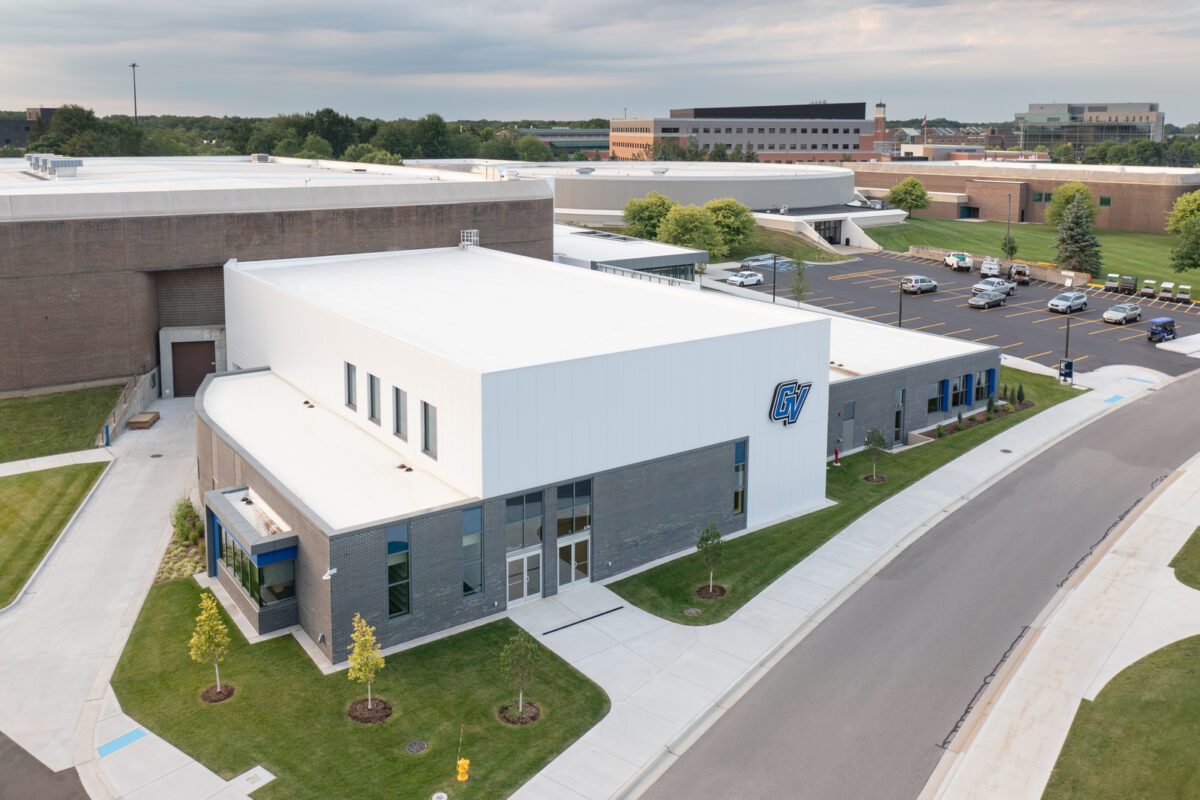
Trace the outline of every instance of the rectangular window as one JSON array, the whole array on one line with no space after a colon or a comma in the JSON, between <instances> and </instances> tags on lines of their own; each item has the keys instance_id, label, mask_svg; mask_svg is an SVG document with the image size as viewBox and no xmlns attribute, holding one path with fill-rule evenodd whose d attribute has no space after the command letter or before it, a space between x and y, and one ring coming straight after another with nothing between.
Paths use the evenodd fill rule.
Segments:
<instances>
[{"instance_id":1,"label":"rectangular window","mask_svg":"<svg viewBox=\"0 0 1200 800\"><path fill-rule=\"evenodd\" d=\"M951 406L958 406L965 405L968 399L966 393L966 388L969 376L963 375L953 379L951 383Z\"/></svg>"},{"instance_id":2,"label":"rectangular window","mask_svg":"<svg viewBox=\"0 0 1200 800\"><path fill-rule=\"evenodd\" d=\"M774 150L775 149L775 145L776 144L772 143L768 145L768 149L770 150Z\"/></svg>"},{"instance_id":3,"label":"rectangular window","mask_svg":"<svg viewBox=\"0 0 1200 800\"><path fill-rule=\"evenodd\" d=\"M346 361L344 365L345 377L345 405L352 409L356 409L356 366Z\"/></svg>"},{"instance_id":4,"label":"rectangular window","mask_svg":"<svg viewBox=\"0 0 1200 800\"><path fill-rule=\"evenodd\" d=\"M704 127L706 128L703 128L703 133L710 133L710 129L708 127Z\"/></svg>"},{"instance_id":5,"label":"rectangular window","mask_svg":"<svg viewBox=\"0 0 1200 800\"><path fill-rule=\"evenodd\" d=\"M295 558L289 558L258 567L258 581L261 595L260 606L266 607L295 597Z\"/></svg>"},{"instance_id":6,"label":"rectangular window","mask_svg":"<svg viewBox=\"0 0 1200 800\"><path fill-rule=\"evenodd\" d=\"M509 498L506 502L506 548L508 552L534 546L542 542L542 492L536 492L514 498Z\"/></svg>"},{"instance_id":7,"label":"rectangular window","mask_svg":"<svg viewBox=\"0 0 1200 800\"><path fill-rule=\"evenodd\" d=\"M743 128L739 127L735 129L737 134L742 134L743 132Z\"/></svg>"},{"instance_id":8,"label":"rectangular window","mask_svg":"<svg viewBox=\"0 0 1200 800\"><path fill-rule=\"evenodd\" d=\"M407 415L407 393L399 388L393 387L393 431L394 435L406 441L408 436Z\"/></svg>"},{"instance_id":9,"label":"rectangular window","mask_svg":"<svg viewBox=\"0 0 1200 800\"><path fill-rule=\"evenodd\" d=\"M368 416L369 420L377 424L381 421L381 394L380 381L378 377L368 373Z\"/></svg>"},{"instance_id":10,"label":"rectangular window","mask_svg":"<svg viewBox=\"0 0 1200 800\"><path fill-rule=\"evenodd\" d=\"M1042 192L1032 192L1032 202L1042 202Z\"/></svg>"},{"instance_id":11,"label":"rectangular window","mask_svg":"<svg viewBox=\"0 0 1200 800\"><path fill-rule=\"evenodd\" d=\"M973 389L974 401L978 403L986 401L988 394L987 372L981 371L974 374L973 383Z\"/></svg>"},{"instance_id":12,"label":"rectangular window","mask_svg":"<svg viewBox=\"0 0 1200 800\"><path fill-rule=\"evenodd\" d=\"M808 133L808 129L806 128L801 128L800 131L801 134L806 134Z\"/></svg>"},{"instance_id":13,"label":"rectangular window","mask_svg":"<svg viewBox=\"0 0 1200 800\"><path fill-rule=\"evenodd\" d=\"M860 145L856 143L852 145L854 150L858 150L860 149Z\"/></svg>"},{"instance_id":14,"label":"rectangular window","mask_svg":"<svg viewBox=\"0 0 1200 800\"><path fill-rule=\"evenodd\" d=\"M827 128L822 128L822 132L823 134L827 134L829 133L829 129Z\"/></svg>"},{"instance_id":15,"label":"rectangular window","mask_svg":"<svg viewBox=\"0 0 1200 800\"><path fill-rule=\"evenodd\" d=\"M1099 207L1111 207L1111 196L1101 196L1099 199Z\"/></svg>"},{"instance_id":16,"label":"rectangular window","mask_svg":"<svg viewBox=\"0 0 1200 800\"><path fill-rule=\"evenodd\" d=\"M860 134L860 128L854 128L853 133L856 134Z\"/></svg>"},{"instance_id":17,"label":"rectangular window","mask_svg":"<svg viewBox=\"0 0 1200 800\"><path fill-rule=\"evenodd\" d=\"M769 127L768 132L771 134L775 134L776 131L774 127L770 128Z\"/></svg>"},{"instance_id":18,"label":"rectangular window","mask_svg":"<svg viewBox=\"0 0 1200 800\"><path fill-rule=\"evenodd\" d=\"M591 480L587 479L559 486L557 490L557 527L558 537L589 530L591 517Z\"/></svg>"},{"instance_id":19,"label":"rectangular window","mask_svg":"<svg viewBox=\"0 0 1200 800\"><path fill-rule=\"evenodd\" d=\"M943 388L945 384L943 381L936 381L928 385L929 389L927 405L927 413L934 413L943 408Z\"/></svg>"},{"instance_id":20,"label":"rectangular window","mask_svg":"<svg viewBox=\"0 0 1200 800\"><path fill-rule=\"evenodd\" d=\"M408 522L387 528L387 574L389 619L407 614L410 610L410 584L409 561Z\"/></svg>"},{"instance_id":21,"label":"rectangular window","mask_svg":"<svg viewBox=\"0 0 1200 800\"><path fill-rule=\"evenodd\" d=\"M477 594L482 591L482 507L475 507L462 511L462 576L464 597Z\"/></svg>"},{"instance_id":22,"label":"rectangular window","mask_svg":"<svg viewBox=\"0 0 1200 800\"><path fill-rule=\"evenodd\" d=\"M422 451L429 456L436 458L437 452L437 412L436 407L422 400Z\"/></svg>"},{"instance_id":23,"label":"rectangular window","mask_svg":"<svg viewBox=\"0 0 1200 800\"><path fill-rule=\"evenodd\" d=\"M790 133L794 135L795 134L797 133L797 129L793 127L793 128L790 129Z\"/></svg>"},{"instance_id":24,"label":"rectangular window","mask_svg":"<svg viewBox=\"0 0 1200 800\"><path fill-rule=\"evenodd\" d=\"M734 470L735 484L733 500L733 514L741 514L745 512L746 454L746 441L735 442L735 457Z\"/></svg>"},{"instance_id":25,"label":"rectangular window","mask_svg":"<svg viewBox=\"0 0 1200 800\"><path fill-rule=\"evenodd\" d=\"M732 132L732 128L727 127L723 130L725 134L731 134ZM739 131L740 133L740 128Z\"/></svg>"}]
</instances>

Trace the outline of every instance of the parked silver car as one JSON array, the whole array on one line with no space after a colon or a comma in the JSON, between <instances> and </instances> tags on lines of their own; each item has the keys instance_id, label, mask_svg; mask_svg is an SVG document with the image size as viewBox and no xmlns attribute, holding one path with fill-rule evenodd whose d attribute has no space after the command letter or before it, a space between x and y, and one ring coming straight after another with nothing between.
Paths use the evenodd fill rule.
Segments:
<instances>
[{"instance_id":1,"label":"parked silver car","mask_svg":"<svg viewBox=\"0 0 1200 800\"><path fill-rule=\"evenodd\" d=\"M1140 321L1141 315L1141 310L1139 305L1132 303L1122 303L1116 305L1105 311L1102 317L1103 321L1116 324L1126 324L1129 322L1136 322Z\"/></svg>"},{"instance_id":2,"label":"parked silver car","mask_svg":"<svg viewBox=\"0 0 1200 800\"><path fill-rule=\"evenodd\" d=\"M936 292L938 288L937 282L925 276L917 275L910 275L902 278L900 287L903 292L913 294L929 293Z\"/></svg>"},{"instance_id":3,"label":"parked silver car","mask_svg":"<svg viewBox=\"0 0 1200 800\"><path fill-rule=\"evenodd\" d=\"M1083 292L1074 291L1061 293L1050 300L1047 307L1050 312L1071 313L1075 311L1085 311L1087 308L1087 295Z\"/></svg>"},{"instance_id":4,"label":"parked silver car","mask_svg":"<svg viewBox=\"0 0 1200 800\"><path fill-rule=\"evenodd\" d=\"M973 294L977 294L988 291L995 291L1000 292L1007 296L1012 296L1016 291L1016 284L997 277L986 278L973 286L972 289Z\"/></svg>"}]
</instances>

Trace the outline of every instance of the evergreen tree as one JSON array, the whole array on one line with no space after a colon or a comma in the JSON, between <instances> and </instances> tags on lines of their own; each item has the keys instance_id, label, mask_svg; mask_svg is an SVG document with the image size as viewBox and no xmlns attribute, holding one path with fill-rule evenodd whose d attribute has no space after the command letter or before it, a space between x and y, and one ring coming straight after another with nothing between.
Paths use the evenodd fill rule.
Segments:
<instances>
[{"instance_id":1,"label":"evergreen tree","mask_svg":"<svg viewBox=\"0 0 1200 800\"><path fill-rule=\"evenodd\" d=\"M1101 246L1092 228L1092 215L1083 196L1075 195L1071 201L1058 227L1058 234L1056 245L1059 266L1063 269L1086 273L1093 276L1100 274L1102 260L1100 250Z\"/></svg>"}]
</instances>

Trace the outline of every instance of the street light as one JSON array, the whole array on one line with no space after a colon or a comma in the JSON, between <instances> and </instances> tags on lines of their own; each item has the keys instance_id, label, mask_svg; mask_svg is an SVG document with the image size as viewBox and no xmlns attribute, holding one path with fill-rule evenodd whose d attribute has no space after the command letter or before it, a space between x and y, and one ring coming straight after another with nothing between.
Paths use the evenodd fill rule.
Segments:
<instances>
[{"instance_id":1,"label":"street light","mask_svg":"<svg viewBox=\"0 0 1200 800\"><path fill-rule=\"evenodd\" d=\"M777 273L777 254L773 254L772 257L773 261L772 262L773 281L772 288L772 303L774 304L776 301Z\"/></svg>"},{"instance_id":2,"label":"street light","mask_svg":"<svg viewBox=\"0 0 1200 800\"><path fill-rule=\"evenodd\" d=\"M132 72L134 111L134 124L136 128L138 125L138 114L136 88L136 69L138 66L135 61L129 65Z\"/></svg>"},{"instance_id":3,"label":"street light","mask_svg":"<svg viewBox=\"0 0 1200 800\"><path fill-rule=\"evenodd\" d=\"M1006 257L1011 261L1012 254L1011 249L1012 242L1011 237L1011 193L1007 194L1008 200L1008 206L1006 227L1005 252Z\"/></svg>"},{"instance_id":4,"label":"street light","mask_svg":"<svg viewBox=\"0 0 1200 800\"><path fill-rule=\"evenodd\" d=\"M899 285L898 298L899 304L897 322L897 327L902 327L903 303L903 298L904 294L903 287L903 280Z\"/></svg>"}]
</instances>

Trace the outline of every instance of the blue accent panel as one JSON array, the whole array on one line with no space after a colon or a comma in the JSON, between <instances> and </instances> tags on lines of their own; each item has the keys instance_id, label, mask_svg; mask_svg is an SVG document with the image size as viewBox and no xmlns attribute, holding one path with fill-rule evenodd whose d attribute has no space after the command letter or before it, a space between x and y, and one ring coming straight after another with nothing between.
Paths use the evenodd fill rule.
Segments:
<instances>
[{"instance_id":1,"label":"blue accent panel","mask_svg":"<svg viewBox=\"0 0 1200 800\"><path fill-rule=\"evenodd\" d=\"M208 577L213 578L217 576L217 569L216 564L220 557L220 524L216 517L211 510L205 507L207 520L206 535L206 569Z\"/></svg>"},{"instance_id":2,"label":"blue accent panel","mask_svg":"<svg viewBox=\"0 0 1200 800\"><path fill-rule=\"evenodd\" d=\"M996 370L993 368L987 370L987 381L988 379L987 393L989 397L994 397L996 393Z\"/></svg>"},{"instance_id":3,"label":"blue accent panel","mask_svg":"<svg viewBox=\"0 0 1200 800\"><path fill-rule=\"evenodd\" d=\"M735 464L744 464L746 461L746 441L740 441L735 443Z\"/></svg>"},{"instance_id":4,"label":"blue accent panel","mask_svg":"<svg viewBox=\"0 0 1200 800\"><path fill-rule=\"evenodd\" d=\"M1155 381L1134 377L1127 377L1128 380L1149 384L1154 385Z\"/></svg>"},{"instance_id":5,"label":"blue accent panel","mask_svg":"<svg viewBox=\"0 0 1200 800\"><path fill-rule=\"evenodd\" d=\"M974 373L968 373L965 377L965 398L966 400L965 404L969 407L973 405L973 393Z\"/></svg>"},{"instance_id":6,"label":"blue accent panel","mask_svg":"<svg viewBox=\"0 0 1200 800\"><path fill-rule=\"evenodd\" d=\"M1104 402L1110 404L1115 403L1124 398L1122 395L1115 395L1106 399Z\"/></svg>"},{"instance_id":7,"label":"blue accent panel","mask_svg":"<svg viewBox=\"0 0 1200 800\"><path fill-rule=\"evenodd\" d=\"M462 530L464 535L482 531L482 507L475 507L463 510L462 515Z\"/></svg>"},{"instance_id":8,"label":"blue accent panel","mask_svg":"<svg viewBox=\"0 0 1200 800\"><path fill-rule=\"evenodd\" d=\"M286 560L297 558L297 546L292 546L273 551L257 554L249 555L254 564L259 567Z\"/></svg>"},{"instance_id":9,"label":"blue accent panel","mask_svg":"<svg viewBox=\"0 0 1200 800\"><path fill-rule=\"evenodd\" d=\"M146 732L142 728L138 728L99 747L97 751L100 757L103 758L146 736Z\"/></svg>"},{"instance_id":10,"label":"blue accent panel","mask_svg":"<svg viewBox=\"0 0 1200 800\"><path fill-rule=\"evenodd\" d=\"M950 381L946 379L941 381L941 412L947 412L950 410Z\"/></svg>"}]
</instances>

